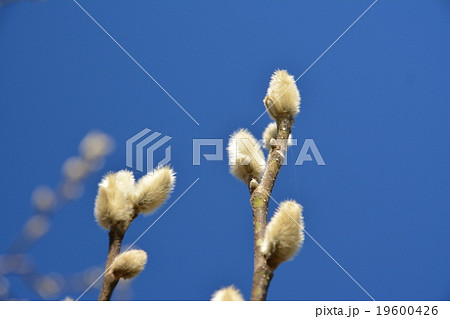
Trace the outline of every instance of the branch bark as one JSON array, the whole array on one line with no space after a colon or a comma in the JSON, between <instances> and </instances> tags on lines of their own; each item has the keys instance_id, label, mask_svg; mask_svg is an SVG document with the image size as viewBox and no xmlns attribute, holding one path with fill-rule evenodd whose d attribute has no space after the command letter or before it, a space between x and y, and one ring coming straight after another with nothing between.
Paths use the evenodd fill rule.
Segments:
<instances>
[{"instance_id":1,"label":"branch bark","mask_svg":"<svg viewBox=\"0 0 450 319\"><path fill-rule=\"evenodd\" d=\"M137 216L136 210L134 210L132 216L127 220L111 225L109 233L109 246L106 264L105 269L105 273L101 290L98 299L100 301L109 301L111 298L113 292L118 283L120 278L116 278L113 273L111 265L112 266L115 259L120 253L122 242L126 232L131 223Z\"/></svg>"},{"instance_id":2,"label":"branch bark","mask_svg":"<svg viewBox=\"0 0 450 319\"><path fill-rule=\"evenodd\" d=\"M268 289L275 269L269 266L266 259L261 253L261 249L267 224L268 207L270 196L279 172L286 156L288 144L288 139L295 119L289 117L277 120L277 144L273 145L268 157L265 171L259 185L253 191L250 187L251 197L250 201L253 213L254 243L254 269L252 290L251 301L262 301L266 300Z\"/></svg>"}]
</instances>

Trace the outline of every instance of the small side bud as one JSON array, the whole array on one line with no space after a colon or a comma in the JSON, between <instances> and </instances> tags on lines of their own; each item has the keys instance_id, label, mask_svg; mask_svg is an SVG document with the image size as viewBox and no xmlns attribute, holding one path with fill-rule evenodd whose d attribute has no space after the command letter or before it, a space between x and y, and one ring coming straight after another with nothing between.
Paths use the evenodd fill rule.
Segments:
<instances>
[{"instance_id":1,"label":"small side bud","mask_svg":"<svg viewBox=\"0 0 450 319\"><path fill-rule=\"evenodd\" d=\"M276 122L271 122L265 129L263 133L263 137L264 147L265 148L270 151L272 147L272 140L276 140L277 136L277 127Z\"/></svg>"},{"instance_id":2,"label":"small side bud","mask_svg":"<svg viewBox=\"0 0 450 319\"><path fill-rule=\"evenodd\" d=\"M277 126L276 122L271 122L266 128L263 133L262 140L263 138L264 148L270 151L272 148L272 146L276 145L278 140L277 139ZM288 146L289 146L293 145L292 136L290 133L288 140Z\"/></svg>"},{"instance_id":3,"label":"small side bud","mask_svg":"<svg viewBox=\"0 0 450 319\"><path fill-rule=\"evenodd\" d=\"M242 301L244 300L242 295L238 289L233 286L228 286L230 287L223 288L215 292L212 296L211 302L212 301Z\"/></svg>"},{"instance_id":4,"label":"small side bud","mask_svg":"<svg viewBox=\"0 0 450 319\"><path fill-rule=\"evenodd\" d=\"M250 182L249 187L252 193L259 185L259 183L254 179L253 178Z\"/></svg>"},{"instance_id":5,"label":"small side bud","mask_svg":"<svg viewBox=\"0 0 450 319\"><path fill-rule=\"evenodd\" d=\"M131 201L134 191L134 177L131 171L122 170L116 173L110 173L105 176L99 185L97 198L96 199L94 215L99 225L100 225L106 229L109 229L112 223L123 221L130 217L133 211L133 206Z\"/></svg>"},{"instance_id":6,"label":"small side bud","mask_svg":"<svg viewBox=\"0 0 450 319\"><path fill-rule=\"evenodd\" d=\"M144 214L153 212L155 210L160 206L168 199L170 194L174 187L176 179L174 171L168 166L157 168L157 169L140 178L136 185L135 192L135 196L133 201L135 206L138 211L144 213Z\"/></svg>"},{"instance_id":7,"label":"small side bud","mask_svg":"<svg viewBox=\"0 0 450 319\"><path fill-rule=\"evenodd\" d=\"M296 202L291 200L292 201L285 201L280 204L276 212L272 218L266 229L264 240L261 249L262 254L266 257L268 263L272 268L276 268L281 263L289 260L294 257L304 242L304 235L303 231L304 225L302 213L303 207Z\"/></svg>"},{"instance_id":8,"label":"small side bud","mask_svg":"<svg viewBox=\"0 0 450 319\"><path fill-rule=\"evenodd\" d=\"M295 81L294 77L285 70L277 70L272 75L264 102L267 110L271 117L275 120L285 117L294 117L300 112L300 94Z\"/></svg>"},{"instance_id":9,"label":"small side bud","mask_svg":"<svg viewBox=\"0 0 450 319\"><path fill-rule=\"evenodd\" d=\"M263 171L265 167L265 162L264 155L258 142L248 130L242 129L231 135L227 149L229 157L230 172L238 178L247 183L253 178L259 182Z\"/></svg>"},{"instance_id":10,"label":"small side bud","mask_svg":"<svg viewBox=\"0 0 450 319\"><path fill-rule=\"evenodd\" d=\"M144 268L147 262L147 253L142 250L130 250L117 256L110 270L116 279L117 278L130 279L137 276Z\"/></svg>"}]
</instances>

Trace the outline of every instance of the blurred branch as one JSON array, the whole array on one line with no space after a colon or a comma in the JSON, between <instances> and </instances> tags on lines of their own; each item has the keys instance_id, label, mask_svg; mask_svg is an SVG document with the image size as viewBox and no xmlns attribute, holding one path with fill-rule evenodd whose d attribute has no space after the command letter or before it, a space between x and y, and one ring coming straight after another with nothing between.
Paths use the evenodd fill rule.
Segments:
<instances>
[{"instance_id":1,"label":"blurred branch","mask_svg":"<svg viewBox=\"0 0 450 319\"><path fill-rule=\"evenodd\" d=\"M83 182L94 172L102 168L106 157L113 149L113 140L107 135L100 132L91 132L84 137L79 146L80 155L68 158L62 166L63 175L55 190L47 186L40 185L33 191L32 200L34 210L32 215L25 223L22 229L8 248L5 255L0 255L0 284L6 275L18 275L26 285L44 299L53 296L62 291L61 287L64 286L64 278L61 274L42 275L37 271L31 258L27 253L49 230L51 217L64 208L67 204L81 196L83 191ZM8 298L0 294L0 299Z\"/></svg>"}]
</instances>

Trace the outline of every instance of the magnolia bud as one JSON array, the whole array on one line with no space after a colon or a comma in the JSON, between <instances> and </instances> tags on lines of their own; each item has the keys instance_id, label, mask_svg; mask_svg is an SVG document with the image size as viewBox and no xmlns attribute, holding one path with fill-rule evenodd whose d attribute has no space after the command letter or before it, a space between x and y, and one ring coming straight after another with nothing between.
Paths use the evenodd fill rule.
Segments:
<instances>
[{"instance_id":1,"label":"magnolia bud","mask_svg":"<svg viewBox=\"0 0 450 319\"><path fill-rule=\"evenodd\" d=\"M267 110L271 117L275 120L285 117L293 117L299 113L300 109L300 95L294 77L285 70L277 70L272 75L264 102Z\"/></svg>"},{"instance_id":2,"label":"magnolia bud","mask_svg":"<svg viewBox=\"0 0 450 319\"><path fill-rule=\"evenodd\" d=\"M122 170L116 173L110 173L105 176L99 185L94 214L98 223L106 229L109 229L112 223L123 221L130 217L133 212L133 207L131 199L134 195L134 177L131 171Z\"/></svg>"},{"instance_id":3,"label":"magnolia bud","mask_svg":"<svg viewBox=\"0 0 450 319\"><path fill-rule=\"evenodd\" d=\"M176 178L173 170L168 166L164 166L153 171L144 176L137 182L135 190L134 204L138 212L147 213L152 212L164 203L168 199L170 194L174 187Z\"/></svg>"},{"instance_id":4,"label":"magnolia bud","mask_svg":"<svg viewBox=\"0 0 450 319\"><path fill-rule=\"evenodd\" d=\"M282 262L289 260L294 257L297 252L301 247L304 241L304 236L303 231L304 225L302 213L302 206L292 200L290 201L285 201L280 204L276 212L270 221L266 228L264 240L261 247L261 251L268 261L269 266L275 268Z\"/></svg>"},{"instance_id":5,"label":"magnolia bud","mask_svg":"<svg viewBox=\"0 0 450 319\"><path fill-rule=\"evenodd\" d=\"M118 255L112 265L110 270L116 278L130 279L138 275L143 269L147 262L147 255L145 251L141 250L130 250Z\"/></svg>"},{"instance_id":6,"label":"magnolia bud","mask_svg":"<svg viewBox=\"0 0 450 319\"><path fill-rule=\"evenodd\" d=\"M229 158L230 172L238 178L247 183L253 178L259 181L265 166L265 162L264 155L258 142L253 136L252 134L245 129L241 129L231 135L229 142L228 149L227 147Z\"/></svg>"},{"instance_id":7,"label":"magnolia bud","mask_svg":"<svg viewBox=\"0 0 450 319\"><path fill-rule=\"evenodd\" d=\"M212 296L211 302L212 301L242 301L244 300L239 290L233 286L228 286L230 287L223 288L215 292Z\"/></svg>"}]
</instances>

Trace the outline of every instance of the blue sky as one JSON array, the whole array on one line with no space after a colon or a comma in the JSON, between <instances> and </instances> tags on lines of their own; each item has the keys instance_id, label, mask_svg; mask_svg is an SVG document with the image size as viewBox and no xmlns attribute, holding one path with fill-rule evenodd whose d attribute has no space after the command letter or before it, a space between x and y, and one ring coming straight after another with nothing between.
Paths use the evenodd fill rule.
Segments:
<instances>
[{"instance_id":1,"label":"blue sky","mask_svg":"<svg viewBox=\"0 0 450 319\"><path fill-rule=\"evenodd\" d=\"M136 220L126 235L125 244L133 242L197 177L201 180L160 219L136 245L149 253L148 267L132 284L134 300L208 300L215 290L234 283L249 299L253 261L252 221L246 186L229 174L226 160L192 165L192 138L225 138L237 128L249 128L258 138L270 120L266 113L254 126L250 125L265 110L262 102L271 73L280 67L299 77L373 1L110 1L78 1L200 124L199 127L71 0L12 4L0 10L0 118L2 182L0 186L2 213L0 251L4 251L32 212L30 194L38 184L57 185L64 159L77 154L78 142L87 132L97 128L113 136L117 147L102 169L87 180L83 197L64 208L53 218L51 231L30 251L40 272L69 275L105 262L108 234L95 223L93 214L96 186L104 172L125 168L125 141L145 127L171 136L172 164L179 177L172 199L152 216ZM292 197L304 206L306 230L377 300L445 300L450 298L450 231L450 181L449 158L450 8L448 1L380 0L297 82L302 96L301 112L297 117L293 133L301 145L304 139L313 138L327 165L319 166L314 162L284 166L272 194L278 202ZM370 300L366 294L308 237L300 254L292 261L279 266L268 294L268 300ZM22 298L39 299L16 278L10 278L14 293ZM91 290L82 299L94 300L99 291ZM300 151L299 145L290 149L295 157ZM277 207L272 201L270 213Z\"/></svg>"}]
</instances>

